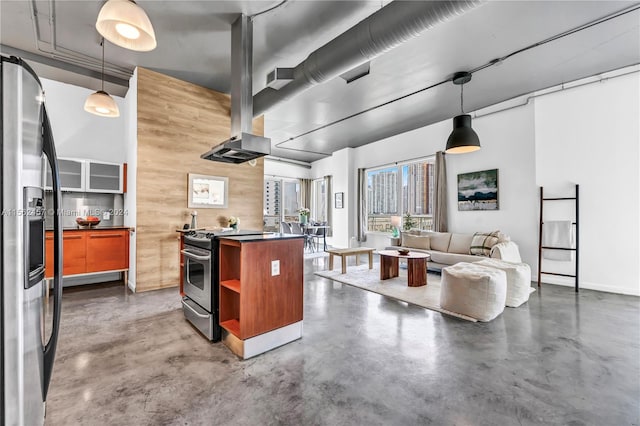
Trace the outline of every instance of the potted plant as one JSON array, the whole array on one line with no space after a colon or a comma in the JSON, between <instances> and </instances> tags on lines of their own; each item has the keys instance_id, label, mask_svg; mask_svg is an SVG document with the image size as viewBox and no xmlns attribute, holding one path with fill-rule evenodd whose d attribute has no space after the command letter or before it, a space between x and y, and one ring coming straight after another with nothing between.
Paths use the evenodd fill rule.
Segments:
<instances>
[{"instance_id":1,"label":"potted plant","mask_svg":"<svg viewBox=\"0 0 640 426\"><path fill-rule=\"evenodd\" d=\"M229 218L229 225L232 229L237 230L239 225L239 217L231 216Z\"/></svg>"},{"instance_id":2,"label":"potted plant","mask_svg":"<svg viewBox=\"0 0 640 426\"><path fill-rule=\"evenodd\" d=\"M412 229L412 228L416 226L416 223L412 217L409 212L407 212L404 217L403 221L403 229L404 231L408 231Z\"/></svg>"},{"instance_id":3,"label":"potted plant","mask_svg":"<svg viewBox=\"0 0 640 426\"><path fill-rule=\"evenodd\" d=\"M310 209L306 208L307 207L303 207L297 210L297 211L299 215L299 221L301 224L305 224L309 221L308 220L310 213Z\"/></svg>"}]
</instances>

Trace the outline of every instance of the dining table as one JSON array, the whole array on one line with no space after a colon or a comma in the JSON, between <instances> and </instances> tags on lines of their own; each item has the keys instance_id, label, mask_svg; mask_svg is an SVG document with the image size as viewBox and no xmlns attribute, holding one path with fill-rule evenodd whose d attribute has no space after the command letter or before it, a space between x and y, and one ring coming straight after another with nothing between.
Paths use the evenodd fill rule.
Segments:
<instances>
[{"instance_id":1,"label":"dining table","mask_svg":"<svg viewBox=\"0 0 640 426\"><path fill-rule=\"evenodd\" d=\"M317 230L322 230L323 240L323 250L327 252L327 247L326 238L327 230L331 227L328 225L315 225L310 223L306 223L301 225L304 233L307 234L317 233Z\"/></svg>"}]
</instances>

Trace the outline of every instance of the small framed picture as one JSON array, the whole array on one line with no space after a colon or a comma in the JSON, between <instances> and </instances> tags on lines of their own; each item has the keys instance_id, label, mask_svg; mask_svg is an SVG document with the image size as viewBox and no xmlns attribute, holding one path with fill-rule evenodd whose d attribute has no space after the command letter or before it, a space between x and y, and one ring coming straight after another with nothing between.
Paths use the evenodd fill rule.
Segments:
<instances>
[{"instance_id":1,"label":"small framed picture","mask_svg":"<svg viewBox=\"0 0 640 426\"><path fill-rule=\"evenodd\" d=\"M342 192L337 192L339 193L335 193L335 208L338 209L342 209L343 207L343 201L344 193Z\"/></svg>"},{"instance_id":2,"label":"small framed picture","mask_svg":"<svg viewBox=\"0 0 640 426\"><path fill-rule=\"evenodd\" d=\"M188 208L227 208L228 204L228 177L211 176L188 173Z\"/></svg>"}]
</instances>

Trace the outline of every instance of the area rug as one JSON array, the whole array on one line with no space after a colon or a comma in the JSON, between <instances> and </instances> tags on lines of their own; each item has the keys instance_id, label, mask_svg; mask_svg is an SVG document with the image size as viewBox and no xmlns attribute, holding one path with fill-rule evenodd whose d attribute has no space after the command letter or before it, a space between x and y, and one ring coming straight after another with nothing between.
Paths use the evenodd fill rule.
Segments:
<instances>
[{"instance_id":1,"label":"area rug","mask_svg":"<svg viewBox=\"0 0 640 426\"><path fill-rule=\"evenodd\" d=\"M349 266L346 274L341 274L339 269L331 271L316 271L316 275L386 296L431 310L473 322L477 322L477 319L443 309L439 306L440 292L440 283L441 279L440 274L428 273L427 286L417 287L408 287L407 282L407 271L401 269L398 277L380 281L379 268L369 269L367 264L356 266Z\"/></svg>"}]
</instances>

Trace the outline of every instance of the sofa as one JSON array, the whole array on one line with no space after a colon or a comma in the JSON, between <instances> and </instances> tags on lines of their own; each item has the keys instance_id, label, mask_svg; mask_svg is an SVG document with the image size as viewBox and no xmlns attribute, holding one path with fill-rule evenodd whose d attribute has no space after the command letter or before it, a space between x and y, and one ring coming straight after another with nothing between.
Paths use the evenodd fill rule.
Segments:
<instances>
[{"instance_id":1,"label":"sofa","mask_svg":"<svg viewBox=\"0 0 640 426\"><path fill-rule=\"evenodd\" d=\"M385 248L391 250L403 248L431 254L431 258L427 265L429 270L440 270L444 267L461 262L475 262L489 258L518 263L522 262L517 244L511 241L508 236L498 231L490 232L479 232L472 234L427 231L423 230L411 230L401 232L400 237L395 239L397 245L391 245Z\"/></svg>"}]
</instances>

